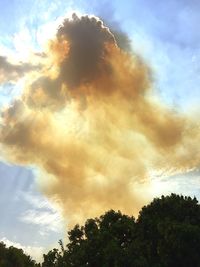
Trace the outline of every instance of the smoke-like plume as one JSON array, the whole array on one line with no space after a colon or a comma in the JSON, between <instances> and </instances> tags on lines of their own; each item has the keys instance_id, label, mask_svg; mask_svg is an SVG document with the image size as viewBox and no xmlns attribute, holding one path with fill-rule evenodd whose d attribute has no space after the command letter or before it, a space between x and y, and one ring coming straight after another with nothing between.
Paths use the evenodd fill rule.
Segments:
<instances>
[{"instance_id":1,"label":"smoke-like plume","mask_svg":"<svg viewBox=\"0 0 200 267\"><path fill-rule=\"evenodd\" d=\"M36 76L32 76L24 88L24 92L20 99L13 101L12 105L2 113L1 141L5 155L12 161L17 163L35 165L45 172L48 178L42 185L42 189L50 198L57 199L61 204L63 211L70 223L76 222L91 216L96 216L111 208L130 213L136 212L143 203L145 196L139 196L135 188L140 183L148 183L148 178L156 172L161 171L168 173L182 172L196 168L200 165L200 152L198 148L199 136L198 126L190 119L179 115L163 106L151 96L151 87L150 70L138 56L120 49L114 36L103 24L98 18L86 16L80 17L73 15L71 19L66 19L59 28L54 40L49 42L49 51L45 52L49 56L48 65Z\"/></svg>"}]
</instances>

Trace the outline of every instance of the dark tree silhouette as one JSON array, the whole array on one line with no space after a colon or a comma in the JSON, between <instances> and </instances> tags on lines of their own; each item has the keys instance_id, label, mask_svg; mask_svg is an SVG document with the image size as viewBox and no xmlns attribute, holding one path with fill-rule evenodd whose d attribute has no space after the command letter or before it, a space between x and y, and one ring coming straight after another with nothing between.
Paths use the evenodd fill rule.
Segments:
<instances>
[{"instance_id":1,"label":"dark tree silhouette","mask_svg":"<svg viewBox=\"0 0 200 267\"><path fill-rule=\"evenodd\" d=\"M152 203L142 209L137 220L137 239L144 256L147 260L149 266L160 267L187 267L191 266L196 267L200 266L200 207L196 198L185 197L173 194L172 195L155 199Z\"/></svg>"},{"instance_id":2,"label":"dark tree silhouette","mask_svg":"<svg viewBox=\"0 0 200 267\"><path fill-rule=\"evenodd\" d=\"M200 207L196 198L185 197L173 194L172 195L155 199L148 205L142 208L136 221L133 217L123 215L120 211L116 212L111 210L98 218L92 219L88 219L83 226L76 225L72 230L68 232L69 243L64 247L63 242L59 240L60 249L54 249L43 255L44 260L41 267L200 267ZM30 257L24 254L23 250L12 247L7 248L4 243L0 243L0 267L40 267L40 264L36 264Z\"/></svg>"},{"instance_id":3,"label":"dark tree silhouette","mask_svg":"<svg viewBox=\"0 0 200 267\"><path fill-rule=\"evenodd\" d=\"M133 217L126 216L121 214L121 212L115 212L112 210L99 218L87 220L86 225L80 228L77 224L72 231L69 232L69 238L70 242L67 246L67 250L65 255L67 266L94 266L99 267L108 266L128 266L128 261L127 248L134 238L135 221Z\"/></svg>"},{"instance_id":4,"label":"dark tree silhouette","mask_svg":"<svg viewBox=\"0 0 200 267\"><path fill-rule=\"evenodd\" d=\"M6 246L2 241L0 244L0 266L3 267L38 267L41 265L36 263L34 260L32 260L30 256L25 255L22 249L14 248L16 247L10 246L8 249Z\"/></svg>"},{"instance_id":5,"label":"dark tree silhouette","mask_svg":"<svg viewBox=\"0 0 200 267\"><path fill-rule=\"evenodd\" d=\"M44 260L43 267L55 267L53 266L65 267L125 267L200 267L200 207L196 199L172 194L172 195L155 199L148 205L142 208L140 212L137 220L121 213L120 211L116 212L112 210L97 218L87 220L84 226L76 225L72 230L68 232L69 242L64 250L62 241L61 244L61 251L55 250L44 256ZM54 260L50 260L52 256Z\"/></svg>"}]
</instances>

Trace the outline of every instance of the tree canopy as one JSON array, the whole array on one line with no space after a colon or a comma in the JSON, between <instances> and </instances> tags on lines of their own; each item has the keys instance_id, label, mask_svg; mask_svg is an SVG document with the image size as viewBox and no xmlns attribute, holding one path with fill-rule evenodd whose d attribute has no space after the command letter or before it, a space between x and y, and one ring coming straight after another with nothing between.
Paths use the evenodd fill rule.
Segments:
<instances>
[{"instance_id":1,"label":"tree canopy","mask_svg":"<svg viewBox=\"0 0 200 267\"><path fill-rule=\"evenodd\" d=\"M17 248L13 246L7 247L6 246L3 242L0 242L0 266L3 267L39 267L40 265L35 263L35 261L31 259L31 257L25 254L22 249Z\"/></svg>"},{"instance_id":2,"label":"tree canopy","mask_svg":"<svg viewBox=\"0 0 200 267\"><path fill-rule=\"evenodd\" d=\"M200 207L196 198L185 197L174 194L168 196L154 199L150 204L142 208L137 219L123 214L119 211L110 210L98 218L92 219L88 219L83 226L77 225L68 233L69 241L65 249L61 241L61 250L54 250L45 255L42 267L52 267L57 266L68 267L72 266L77 267L139 267L200 267ZM54 260L49 265L48 261L54 254Z\"/></svg>"},{"instance_id":3,"label":"tree canopy","mask_svg":"<svg viewBox=\"0 0 200 267\"><path fill-rule=\"evenodd\" d=\"M98 218L88 219L84 225L75 225L73 229L68 232L69 243L65 246L60 239L60 249L54 249L43 255L43 260L42 267L126 267L200 267L200 206L196 198L187 197L171 194L172 195L154 199L149 205L142 208L137 219L133 217L111 210ZM4 244L0 242L0 267L34 267L38 266L30 257L25 255L22 250L12 247L6 248Z\"/></svg>"}]
</instances>

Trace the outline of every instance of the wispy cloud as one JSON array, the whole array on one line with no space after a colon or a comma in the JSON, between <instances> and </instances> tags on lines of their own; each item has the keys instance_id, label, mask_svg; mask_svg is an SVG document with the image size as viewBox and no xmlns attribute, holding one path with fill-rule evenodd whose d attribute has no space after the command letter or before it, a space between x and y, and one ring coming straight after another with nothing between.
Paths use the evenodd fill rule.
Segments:
<instances>
[{"instance_id":1,"label":"wispy cloud","mask_svg":"<svg viewBox=\"0 0 200 267\"><path fill-rule=\"evenodd\" d=\"M21 221L26 223L33 224L37 225L41 227L45 227L46 231L61 232L62 230L62 225L63 221L61 217L58 213L59 212L47 211L43 211L31 209L23 213L20 218Z\"/></svg>"},{"instance_id":2,"label":"wispy cloud","mask_svg":"<svg viewBox=\"0 0 200 267\"><path fill-rule=\"evenodd\" d=\"M42 209L49 210L51 212L56 212L57 210L57 208L52 205L47 198L39 194L36 195L29 191L30 192L20 192L19 197L23 199L22 200L27 202L35 209Z\"/></svg>"},{"instance_id":3,"label":"wispy cloud","mask_svg":"<svg viewBox=\"0 0 200 267\"><path fill-rule=\"evenodd\" d=\"M63 230L64 221L61 214L56 206L49 202L49 200L43 196L39 194L34 194L30 191L28 192L20 192L18 196L18 198L19 198L24 201L28 204L29 208L20 215L18 219L22 222L28 224L30 224L38 226L38 230L41 235L45 236L49 234L49 232L61 233Z\"/></svg>"}]
</instances>

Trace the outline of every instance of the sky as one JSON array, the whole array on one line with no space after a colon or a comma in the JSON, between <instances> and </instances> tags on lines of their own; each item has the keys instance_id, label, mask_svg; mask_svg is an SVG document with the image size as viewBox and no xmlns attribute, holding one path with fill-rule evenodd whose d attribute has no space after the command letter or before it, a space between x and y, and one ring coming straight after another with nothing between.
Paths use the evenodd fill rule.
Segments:
<instances>
[{"instance_id":1,"label":"sky","mask_svg":"<svg viewBox=\"0 0 200 267\"><path fill-rule=\"evenodd\" d=\"M199 85L200 79L200 33L198 29L200 6L199 1L173 0L166 1L146 0L86 1L82 0L70 1L44 1L16 0L6 1L0 0L0 57L11 58L12 62L27 62L31 52L42 53L47 39L51 38L55 34L57 22L74 12L78 14L88 14L98 16L104 20L110 28L122 31L129 37L131 47L144 61L151 68L152 84L155 93L163 104L176 112L198 114L200 95ZM0 210L1 214L0 229L0 239L10 245L21 247L35 258L40 259L43 252L56 245L58 240L64 238L67 231L65 221L58 206L47 198L39 188L37 181L37 169L32 165L15 164L6 159L2 152L0 166L0 177L1 181L0 194ZM200 200L200 176L198 168L187 172L174 174L170 176L154 176L151 180L148 191L143 190L142 183L138 188L139 195L149 193L149 199L163 194L167 194L172 192L195 196ZM0 106L2 110L11 102L13 98L18 97L22 91L23 77L17 81L12 77L11 81L1 82L0 89ZM5 73L2 73L0 61L0 79L4 79ZM21 72L17 67L16 71L19 76Z\"/></svg>"}]
</instances>

